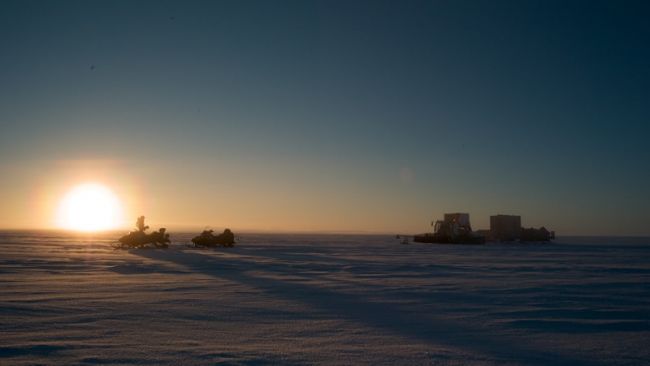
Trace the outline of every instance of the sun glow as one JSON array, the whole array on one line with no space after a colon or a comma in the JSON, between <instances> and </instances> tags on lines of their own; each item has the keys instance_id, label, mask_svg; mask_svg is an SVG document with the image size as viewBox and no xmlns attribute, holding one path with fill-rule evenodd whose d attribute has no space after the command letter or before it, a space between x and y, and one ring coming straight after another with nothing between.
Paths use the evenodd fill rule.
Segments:
<instances>
[{"instance_id":1,"label":"sun glow","mask_svg":"<svg viewBox=\"0 0 650 366\"><path fill-rule=\"evenodd\" d=\"M119 227L123 222L123 212L120 200L110 189L103 185L95 183L86 183L74 187L64 196L59 205L56 219L58 227L65 229L84 231L97 231L113 229Z\"/></svg>"}]
</instances>

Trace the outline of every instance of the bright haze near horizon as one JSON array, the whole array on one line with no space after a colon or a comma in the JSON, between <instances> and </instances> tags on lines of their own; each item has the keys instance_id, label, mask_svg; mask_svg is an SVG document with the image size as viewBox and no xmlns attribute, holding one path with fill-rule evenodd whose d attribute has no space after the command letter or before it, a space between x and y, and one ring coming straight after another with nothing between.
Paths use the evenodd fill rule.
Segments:
<instances>
[{"instance_id":1,"label":"bright haze near horizon","mask_svg":"<svg viewBox=\"0 0 650 366\"><path fill-rule=\"evenodd\" d=\"M123 205L126 228L142 213L152 225L180 228L211 226L244 230L409 233L429 231L429 222L447 212L469 212L474 229L488 228L490 214L521 214L523 226L545 226L561 234L614 235L650 235L650 145L647 140L650 132L650 15L648 2L580 1L325 1L177 1L3 1L0 5L0 155L0 228L47 228L55 226L57 205L73 186L93 181L108 187Z\"/></svg>"}]
</instances>

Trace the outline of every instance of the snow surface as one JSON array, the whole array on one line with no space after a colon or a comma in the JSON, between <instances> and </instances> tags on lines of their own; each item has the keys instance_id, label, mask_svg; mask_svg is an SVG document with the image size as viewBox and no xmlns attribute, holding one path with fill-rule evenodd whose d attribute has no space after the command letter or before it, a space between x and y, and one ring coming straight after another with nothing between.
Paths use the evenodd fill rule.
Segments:
<instances>
[{"instance_id":1,"label":"snow surface","mask_svg":"<svg viewBox=\"0 0 650 366\"><path fill-rule=\"evenodd\" d=\"M650 363L650 239L592 238L567 238L552 244L497 244L474 246L417 244L403 245L390 236L316 235L243 235L237 248L208 250L186 248L190 235L174 235L172 249L113 250L109 244L118 234L90 237L58 232L0 232L0 365L108 365L112 364L173 365L361 364L410 365L641 365Z\"/></svg>"}]
</instances>

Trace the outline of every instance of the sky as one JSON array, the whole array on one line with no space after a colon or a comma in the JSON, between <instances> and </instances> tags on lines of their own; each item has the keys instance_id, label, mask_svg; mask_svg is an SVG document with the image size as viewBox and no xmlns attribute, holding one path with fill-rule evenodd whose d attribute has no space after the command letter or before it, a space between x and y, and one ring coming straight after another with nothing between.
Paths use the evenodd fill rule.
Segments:
<instances>
[{"instance_id":1,"label":"sky","mask_svg":"<svg viewBox=\"0 0 650 366\"><path fill-rule=\"evenodd\" d=\"M1 1L0 12L0 228L51 228L57 203L70 187L85 180L105 183L123 202L129 227L141 213L153 224L172 228L229 227L234 230L393 233L417 233L430 230L430 222L448 212L469 212L474 229L488 228L490 214L521 214L523 226L546 226L561 235L650 235L650 62L650 5L644 1L41 1Z\"/></svg>"}]
</instances>

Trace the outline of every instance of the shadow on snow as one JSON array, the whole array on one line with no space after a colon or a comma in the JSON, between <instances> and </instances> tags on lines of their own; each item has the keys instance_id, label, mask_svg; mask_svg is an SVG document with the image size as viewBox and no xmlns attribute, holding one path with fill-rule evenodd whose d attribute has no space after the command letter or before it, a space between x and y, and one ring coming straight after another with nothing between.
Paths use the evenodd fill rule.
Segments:
<instances>
[{"instance_id":1,"label":"shadow on snow","mask_svg":"<svg viewBox=\"0 0 650 366\"><path fill-rule=\"evenodd\" d=\"M361 296L338 292L318 286L252 275L246 272L252 270L264 271L271 275L291 275L290 268L286 271L279 270L278 266L230 257L226 258L182 251L134 250L130 253L149 259L169 262L203 274L236 282L258 289L269 295L303 303L313 308L330 313L338 318L342 318L413 339L473 351L494 357L501 361L514 361L529 365L598 365L597 361L578 359L569 355L532 349L509 337L495 336L478 327L470 328L461 324L430 314L425 317L394 304L369 301Z\"/></svg>"}]
</instances>

